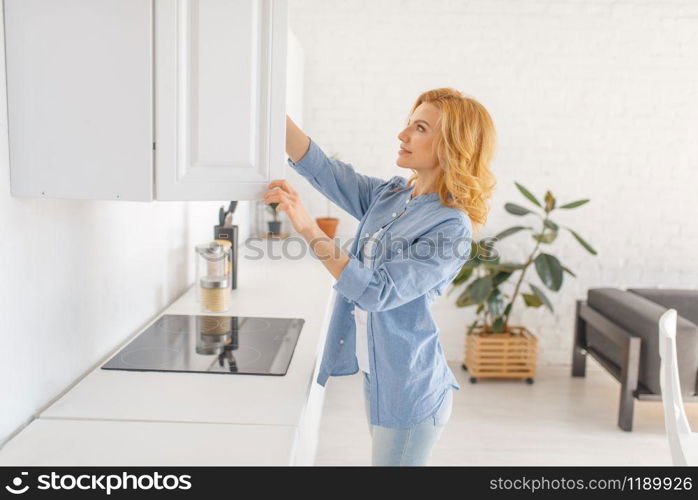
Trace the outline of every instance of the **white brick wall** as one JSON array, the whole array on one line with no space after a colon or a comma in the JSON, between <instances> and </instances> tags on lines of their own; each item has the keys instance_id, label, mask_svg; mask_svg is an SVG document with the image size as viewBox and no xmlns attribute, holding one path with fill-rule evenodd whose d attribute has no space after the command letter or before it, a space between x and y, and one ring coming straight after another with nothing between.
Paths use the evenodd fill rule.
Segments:
<instances>
[{"instance_id":1,"label":"white brick wall","mask_svg":"<svg viewBox=\"0 0 698 500\"><path fill-rule=\"evenodd\" d=\"M493 168L499 182L484 235L492 235L523 220L507 214L502 207L508 201L527 203L514 186L515 179L540 196L550 188L561 202L590 197L590 204L556 216L556 220L577 230L600 252L597 258L586 253L566 231L549 249L579 276L566 282L559 294L549 293L557 314L520 308L514 319L540 335L540 363L570 363L574 302L594 286L637 286L698 287L698 172L698 141L698 1L620 1L410 0L350 1L290 0L290 24L305 49L305 83L304 129L328 153L335 152L362 172L387 178L398 173L408 178L411 172L395 165L398 135L411 105L421 91L440 86L453 86L483 102L495 120L499 145ZM448 360L461 360L464 328L474 311L454 307L455 294L434 304ZM305 194L304 202L315 215L323 215L325 201L294 171L288 176ZM520 234L507 241L506 256L513 259L531 250L533 241ZM334 206L334 214L340 217L340 237L353 237L357 222Z\"/></svg>"}]
</instances>

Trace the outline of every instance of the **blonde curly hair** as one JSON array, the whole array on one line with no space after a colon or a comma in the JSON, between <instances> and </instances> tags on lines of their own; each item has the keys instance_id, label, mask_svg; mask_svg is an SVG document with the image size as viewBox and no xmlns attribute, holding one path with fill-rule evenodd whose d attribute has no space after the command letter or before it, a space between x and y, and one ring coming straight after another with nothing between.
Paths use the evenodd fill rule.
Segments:
<instances>
[{"instance_id":1,"label":"blonde curly hair","mask_svg":"<svg viewBox=\"0 0 698 500\"><path fill-rule=\"evenodd\" d=\"M497 182L490 169L496 146L496 132L492 119L485 107L476 100L452 88L445 87L426 91L419 95L411 110L410 116L422 102L429 102L441 111L440 131L434 145L442 170L437 185L437 191L444 204L464 211L470 218L474 231L485 224L489 210L488 201L491 197ZM408 186L414 185L418 177L418 170L412 169L414 173L408 180Z\"/></svg>"}]
</instances>

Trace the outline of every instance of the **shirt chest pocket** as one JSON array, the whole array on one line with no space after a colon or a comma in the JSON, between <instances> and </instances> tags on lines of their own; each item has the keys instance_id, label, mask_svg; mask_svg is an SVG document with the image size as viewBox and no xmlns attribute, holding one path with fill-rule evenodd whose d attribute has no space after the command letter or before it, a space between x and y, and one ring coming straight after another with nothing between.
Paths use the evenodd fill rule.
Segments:
<instances>
[{"instance_id":1,"label":"shirt chest pocket","mask_svg":"<svg viewBox=\"0 0 698 500\"><path fill-rule=\"evenodd\" d=\"M413 237L408 237L405 233L405 229L409 230L413 229L409 227L406 228L400 225L405 223L399 218L387 221L378 229L372 233L364 228L361 235L362 239L359 243L359 248L361 248L362 261L369 267L374 268L378 267L382 262L404 259L410 257L410 246L417 240Z\"/></svg>"}]
</instances>

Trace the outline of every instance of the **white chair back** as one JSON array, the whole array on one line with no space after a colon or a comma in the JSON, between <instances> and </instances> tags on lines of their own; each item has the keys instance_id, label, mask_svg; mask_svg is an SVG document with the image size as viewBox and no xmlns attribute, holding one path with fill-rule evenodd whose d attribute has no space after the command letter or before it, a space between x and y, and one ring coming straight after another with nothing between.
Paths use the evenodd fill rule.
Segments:
<instances>
[{"instance_id":1,"label":"white chair back","mask_svg":"<svg viewBox=\"0 0 698 500\"><path fill-rule=\"evenodd\" d=\"M676 309L669 309L659 318L659 352L661 360L660 371L660 382L665 419L665 423L672 459L674 465L687 465L686 455L684 451L684 443L691 434L690 426L686 416L683 400L680 389L676 344L677 314Z\"/></svg>"}]
</instances>

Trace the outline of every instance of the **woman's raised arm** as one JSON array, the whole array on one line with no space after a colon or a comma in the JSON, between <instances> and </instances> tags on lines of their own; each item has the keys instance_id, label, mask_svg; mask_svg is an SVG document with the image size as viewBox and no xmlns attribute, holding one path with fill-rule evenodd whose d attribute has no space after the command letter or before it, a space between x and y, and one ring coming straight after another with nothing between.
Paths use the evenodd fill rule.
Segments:
<instances>
[{"instance_id":1,"label":"woman's raised arm","mask_svg":"<svg viewBox=\"0 0 698 500\"><path fill-rule=\"evenodd\" d=\"M354 217L358 220L362 218L381 187L390 183L392 179L387 180L377 177L359 173L354 170L353 166L338 159L328 157L312 138L303 133L287 115L287 145L288 163L295 171L308 180L310 184L331 201Z\"/></svg>"},{"instance_id":2,"label":"woman's raised arm","mask_svg":"<svg viewBox=\"0 0 698 500\"><path fill-rule=\"evenodd\" d=\"M309 138L291 119L287 114L286 116L286 152L287 154L293 162L298 162L308 150L310 142Z\"/></svg>"}]
</instances>

